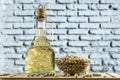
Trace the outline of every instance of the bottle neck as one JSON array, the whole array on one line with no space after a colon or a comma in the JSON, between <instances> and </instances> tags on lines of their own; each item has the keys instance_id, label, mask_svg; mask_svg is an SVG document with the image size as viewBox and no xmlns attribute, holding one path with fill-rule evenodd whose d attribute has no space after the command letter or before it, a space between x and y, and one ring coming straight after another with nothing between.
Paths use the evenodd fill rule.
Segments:
<instances>
[{"instance_id":1,"label":"bottle neck","mask_svg":"<svg viewBox=\"0 0 120 80\"><path fill-rule=\"evenodd\" d=\"M37 28L43 28L45 30L46 29L45 25L45 21L37 21L36 24Z\"/></svg>"},{"instance_id":2,"label":"bottle neck","mask_svg":"<svg viewBox=\"0 0 120 80\"><path fill-rule=\"evenodd\" d=\"M49 46L49 43L47 39L45 30L42 28L37 28L34 39L33 40L31 44L32 47L41 46Z\"/></svg>"},{"instance_id":3,"label":"bottle neck","mask_svg":"<svg viewBox=\"0 0 120 80\"><path fill-rule=\"evenodd\" d=\"M35 37L46 37L46 34L44 29L40 28L39 28L36 30Z\"/></svg>"}]
</instances>

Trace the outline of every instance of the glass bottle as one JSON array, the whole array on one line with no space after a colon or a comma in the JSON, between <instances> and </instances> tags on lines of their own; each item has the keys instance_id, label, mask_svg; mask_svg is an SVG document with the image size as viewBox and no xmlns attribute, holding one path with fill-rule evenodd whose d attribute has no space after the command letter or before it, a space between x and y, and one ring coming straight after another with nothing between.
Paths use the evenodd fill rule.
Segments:
<instances>
[{"instance_id":1,"label":"glass bottle","mask_svg":"<svg viewBox=\"0 0 120 80\"><path fill-rule=\"evenodd\" d=\"M43 7L39 7L39 9L37 10L38 15L37 15L38 17L37 16L36 23L37 23L37 26L38 27L36 31L34 38L32 41L30 48L27 50L27 52L26 52L26 58L25 61L27 62L25 63L25 71L26 73L31 73L34 74L34 73L37 73L38 74L54 73L54 64L55 64L55 61L54 60L55 60L54 53L53 49L50 47L49 41L47 40L47 37L46 37L46 32L45 32L45 19L44 20L42 16L38 16L40 14L42 13L42 10L45 10ZM40 9L41 11L39 11ZM40 19L41 17L42 19ZM43 12L45 13L44 11ZM41 13L38 12L41 12ZM41 10L41 9L43 9Z\"/></svg>"}]
</instances>

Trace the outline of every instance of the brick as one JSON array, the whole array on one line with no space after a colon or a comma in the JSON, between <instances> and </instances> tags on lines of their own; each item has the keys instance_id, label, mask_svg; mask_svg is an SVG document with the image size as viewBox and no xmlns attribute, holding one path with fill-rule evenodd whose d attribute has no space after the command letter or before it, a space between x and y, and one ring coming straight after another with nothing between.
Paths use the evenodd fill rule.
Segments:
<instances>
[{"instance_id":1,"label":"brick","mask_svg":"<svg viewBox=\"0 0 120 80\"><path fill-rule=\"evenodd\" d=\"M3 46L8 47L18 47L22 46L23 43L21 42L10 41L12 42L8 41L5 41L7 42L3 44L5 45Z\"/></svg>"},{"instance_id":2,"label":"brick","mask_svg":"<svg viewBox=\"0 0 120 80\"><path fill-rule=\"evenodd\" d=\"M14 41L15 40L13 35L10 35L8 36L1 37L5 40L3 41Z\"/></svg>"},{"instance_id":3,"label":"brick","mask_svg":"<svg viewBox=\"0 0 120 80\"><path fill-rule=\"evenodd\" d=\"M118 16L111 16L111 21L112 23L116 23L116 24L120 22L120 17Z\"/></svg>"},{"instance_id":4,"label":"brick","mask_svg":"<svg viewBox=\"0 0 120 80\"><path fill-rule=\"evenodd\" d=\"M109 40L120 40L120 36L118 35L105 35L102 37L104 41L105 39L106 41Z\"/></svg>"},{"instance_id":5,"label":"brick","mask_svg":"<svg viewBox=\"0 0 120 80\"><path fill-rule=\"evenodd\" d=\"M13 66L14 64L14 60L2 59L0 59L1 63L0 64L2 66Z\"/></svg>"},{"instance_id":6,"label":"brick","mask_svg":"<svg viewBox=\"0 0 120 80\"><path fill-rule=\"evenodd\" d=\"M103 48L101 47L84 47L83 50L87 53L100 52L104 51L103 50Z\"/></svg>"},{"instance_id":7,"label":"brick","mask_svg":"<svg viewBox=\"0 0 120 80\"><path fill-rule=\"evenodd\" d=\"M110 5L111 7L109 8L115 11L118 11L114 9L119 9L119 7L120 9L119 4L112 4ZM118 2L116 1L118 0L114 1L114 2Z\"/></svg>"},{"instance_id":8,"label":"brick","mask_svg":"<svg viewBox=\"0 0 120 80\"><path fill-rule=\"evenodd\" d=\"M98 3L100 1L98 0L79 0L79 3Z\"/></svg>"},{"instance_id":9,"label":"brick","mask_svg":"<svg viewBox=\"0 0 120 80\"><path fill-rule=\"evenodd\" d=\"M69 17L68 20L68 22L88 22L88 18L86 17Z\"/></svg>"},{"instance_id":10,"label":"brick","mask_svg":"<svg viewBox=\"0 0 120 80\"><path fill-rule=\"evenodd\" d=\"M2 4L0 5L5 7L0 8L0 11L1 9L4 13L5 11L7 16L7 12L11 11L11 12L15 10L22 10L22 5L20 4L16 4L12 5L14 4L7 2L9 3ZM6 0L6 1L7 1L8 0ZM12 0L11 1L12 3ZM4 0L4 2L5 2L5 1ZM6 5L5 6L5 4L6 4Z\"/></svg>"},{"instance_id":11,"label":"brick","mask_svg":"<svg viewBox=\"0 0 120 80\"><path fill-rule=\"evenodd\" d=\"M15 49L13 48L4 48L3 52L4 54L8 54L15 53ZM2 50L1 49L1 51L2 51ZM5 55L5 57L6 57L6 56Z\"/></svg>"},{"instance_id":12,"label":"brick","mask_svg":"<svg viewBox=\"0 0 120 80\"><path fill-rule=\"evenodd\" d=\"M12 4L9 4L9 6L8 5L4 5L4 3L0 2L1 6L5 6L2 8L0 8L0 11L3 11L7 9L8 8L12 9L10 7ZM3 0L3 2L4 2L4 1Z\"/></svg>"},{"instance_id":13,"label":"brick","mask_svg":"<svg viewBox=\"0 0 120 80\"><path fill-rule=\"evenodd\" d=\"M102 35L100 34L104 35L107 34L111 34L111 30L107 29L91 29L90 32L92 34L99 35L97 34Z\"/></svg>"},{"instance_id":14,"label":"brick","mask_svg":"<svg viewBox=\"0 0 120 80\"><path fill-rule=\"evenodd\" d=\"M67 41L62 42L64 41L54 41L50 43L52 47L62 47L67 45Z\"/></svg>"},{"instance_id":15,"label":"brick","mask_svg":"<svg viewBox=\"0 0 120 80\"><path fill-rule=\"evenodd\" d=\"M110 66L104 66L106 67L102 66L92 66L91 71L96 72L104 72L103 69L103 68L107 68L109 72L113 72L112 67Z\"/></svg>"},{"instance_id":16,"label":"brick","mask_svg":"<svg viewBox=\"0 0 120 80\"><path fill-rule=\"evenodd\" d=\"M69 29L78 28L78 24L74 23L60 23L58 26L58 28L62 29L66 28L64 29Z\"/></svg>"},{"instance_id":17,"label":"brick","mask_svg":"<svg viewBox=\"0 0 120 80\"><path fill-rule=\"evenodd\" d=\"M71 3L78 2L76 0L57 0L58 3Z\"/></svg>"},{"instance_id":18,"label":"brick","mask_svg":"<svg viewBox=\"0 0 120 80\"><path fill-rule=\"evenodd\" d=\"M35 33L36 29L24 29L25 36L26 35L35 35Z\"/></svg>"},{"instance_id":19,"label":"brick","mask_svg":"<svg viewBox=\"0 0 120 80\"><path fill-rule=\"evenodd\" d=\"M99 13L103 16L109 16L113 15L112 11L108 10L110 11L102 11Z\"/></svg>"},{"instance_id":20,"label":"brick","mask_svg":"<svg viewBox=\"0 0 120 80\"><path fill-rule=\"evenodd\" d=\"M115 29L113 33L114 34L120 34L120 29Z\"/></svg>"},{"instance_id":21,"label":"brick","mask_svg":"<svg viewBox=\"0 0 120 80\"><path fill-rule=\"evenodd\" d=\"M94 22L99 23L97 22L101 23L105 23L110 22L110 17L90 17L90 22Z\"/></svg>"},{"instance_id":22,"label":"brick","mask_svg":"<svg viewBox=\"0 0 120 80\"><path fill-rule=\"evenodd\" d=\"M120 41L112 41L112 46L115 47L120 47Z\"/></svg>"},{"instance_id":23,"label":"brick","mask_svg":"<svg viewBox=\"0 0 120 80\"><path fill-rule=\"evenodd\" d=\"M101 11L101 15L104 16L116 16L120 14L120 11L117 11L110 10L106 11Z\"/></svg>"},{"instance_id":24,"label":"brick","mask_svg":"<svg viewBox=\"0 0 120 80\"><path fill-rule=\"evenodd\" d=\"M91 46L94 47L105 47L110 46L110 42L108 41L93 41L95 42L91 42Z\"/></svg>"},{"instance_id":25,"label":"brick","mask_svg":"<svg viewBox=\"0 0 120 80\"><path fill-rule=\"evenodd\" d=\"M42 4L49 3L55 3L55 0L36 0L37 3L44 3Z\"/></svg>"},{"instance_id":26,"label":"brick","mask_svg":"<svg viewBox=\"0 0 120 80\"><path fill-rule=\"evenodd\" d=\"M80 4L82 5L77 5L77 9L82 10L87 10L88 9L88 5L84 4Z\"/></svg>"},{"instance_id":27,"label":"brick","mask_svg":"<svg viewBox=\"0 0 120 80\"><path fill-rule=\"evenodd\" d=\"M6 40L3 39L5 39L4 35L1 35L0 33L0 39L1 45L0 43L0 48L2 48L2 44L3 45L2 43Z\"/></svg>"},{"instance_id":28,"label":"brick","mask_svg":"<svg viewBox=\"0 0 120 80\"><path fill-rule=\"evenodd\" d=\"M5 50L1 49L1 54L0 59L5 59L6 56L4 55L4 51Z\"/></svg>"},{"instance_id":29,"label":"brick","mask_svg":"<svg viewBox=\"0 0 120 80\"><path fill-rule=\"evenodd\" d=\"M57 12L56 11L48 10L46 12L47 17L48 16L53 16L57 15Z\"/></svg>"},{"instance_id":30,"label":"brick","mask_svg":"<svg viewBox=\"0 0 120 80\"><path fill-rule=\"evenodd\" d=\"M94 59L98 58L96 59L103 59L101 58L106 59L110 59L110 57L109 53L108 53L102 52L104 53L94 53L90 55L91 60L92 58Z\"/></svg>"},{"instance_id":31,"label":"brick","mask_svg":"<svg viewBox=\"0 0 120 80\"><path fill-rule=\"evenodd\" d=\"M47 6L46 4L46 9L53 10L65 10L66 8L66 6L61 4L56 5L58 4L48 4Z\"/></svg>"},{"instance_id":32,"label":"brick","mask_svg":"<svg viewBox=\"0 0 120 80\"><path fill-rule=\"evenodd\" d=\"M21 59L17 59L19 60L15 60L15 65L25 65L25 60Z\"/></svg>"},{"instance_id":33,"label":"brick","mask_svg":"<svg viewBox=\"0 0 120 80\"><path fill-rule=\"evenodd\" d=\"M79 40L79 35L61 35L60 37L59 35L59 40Z\"/></svg>"},{"instance_id":34,"label":"brick","mask_svg":"<svg viewBox=\"0 0 120 80\"><path fill-rule=\"evenodd\" d=\"M74 10L79 9L80 10L84 10L88 9L88 6L84 4L78 5L68 4L67 6L68 10Z\"/></svg>"},{"instance_id":35,"label":"brick","mask_svg":"<svg viewBox=\"0 0 120 80\"><path fill-rule=\"evenodd\" d=\"M4 17L3 20L4 21L7 23L10 23L21 22L23 21L23 18L21 17Z\"/></svg>"},{"instance_id":36,"label":"brick","mask_svg":"<svg viewBox=\"0 0 120 80\"><path fill-rule=\"evenodd\" d=\"M98 16L99 15L99 11L92 11L86 10L88 11L79 11L78 15L81 16Z\"/></svg>"},{"instance_id":37,"label":"brick","mask_svg":"<svg viewBox=\"0 0 120 80\"><path fill-rule=\"evenodd\" d=\"M13 5L13 10L22 10L22 5L20 4L17 4Z\"/></svg>"},{"instance_id":38,"label":"brick","mask_svg":"<svg viewBox=\"0 0 120 80\"><path fill-rule=\"evenodd\" d=\"M69 41L68 46L74 47L87 46L88 46L90 42L88 41Z\"/></svg>"},{"instance_id":39,"label":"brick","mask_svg":"<svg viewBox=\"0 0 120 80\"><path fill-rule=\"evenodd\" d=\"M91 41L100 40L101 40L101 36L99 35L81 35L81 40L91 40L89 41L93 40Z\"/></svg>"},{"instance_id":40,"label":"brick","mask_svg":"<svg viewBox=\"0 0 120 80\"><path fill-rule=\"evenodd\" d=\"M113 53L111 54L112 58L119 59L120 57L119 58L120 54L118 53Z\"/></svg>"},{"instance_id":41,"label":"brick","mask_svg":"<svg viewBox=\"0 0 120 80\"><path fill-rule=\"evenodd\" d=\"M57 24L55 23L46 23L46 29L52 29L53 27L53 30L56 29Z\"/></svg>"},{"instance_id":42,"label":"brick","mask_svg":"<svg viewBox=\"0 0 120 80\"><path fill-rule=\"evenodd\" d=\"M109 8L107 4L100 4L102 5L98 5L98 9L101 10L107 10Z\"/></svg>"},{"instance_id":43,"label":"brick","mask_svg":"<svg viewBox=\"0 0 120 80\"><path fill-rule=\"evenodd\" d=\"M34 37L34 35L18 35L20 36L15 36L16 40L25 41L31 41Z\"/></svg>"},{"instance_id":44,"label":"brick","mask_svg":"<svg viewBox=\"0 0 120 80\"><path fill-rule=\"evenodd\" d=\"M7 29L5 30L6 29L2 30L4 35L22 35L23 34L23 30L17 29Z\"/></svg>"},{"instance_id":45,"label":"brick","mask_svg":"<svg viewBox=\"0 0 120 80\"><path fill-rule=\"evenodd\" d=\"M107 47L106 46L105 51L112 53L110 52L115 53L120 51L120 48L118 47Z\"/></svg>"},{"instance_id":46,"label":"brick","mask_svg":"<svg viewBox=\"0 0 120 80\"><path fill-rule=\"evenodd\" d=\"M25 54L27 48L25 47L16 47L16 53L19 54ZM26 42L26 41L25 40L25 42Z\"/></svg>"},{"instance_id":47,"label":"brick","mask_svg":"<svg viewBox=\"0 0 120 80\"><path fill-rule=\"evenodd\" d=\"M85 28L92 29L98 29L99 28L99 24L97 23L80 23L80 28L84 28L87 29Z\"/></svg>"},{"instance_id":48,"label":"brick","mask_svg":"<svg viewBox=\"0 0 120 80\"><path fill-rule=\"evenodd\" d=\"M36 6L37 7L39 5L29 4L23 4L23 9L26 10L34 10Z\"/></svg>"},{"instance_id":49,"label":"brick","mask_svg":"<svg viewBox=\"0 0 120 80\"><path fill-rule=\"evenodd\" d=\"M35 20L33 17L29 17L25 16L23 20L25 23L32 22L32 23L36 21Z\"/></svg>"},{"instance_id":50,"label":"brick","mask_svg":"<svg viewBox=\"0 0 120 80\"><path fill-rule=\"evenodd\" d=\"M34 14L34 10L24 10L26 11L19 10L15 10L14 13L16 16L33 16Z\"/></svg>"},{"instance_id":51,"label":"brick","mask_svg":"<svg viewBox=\"0 0 120 80\"><path fill-rule=\"evenodd\" d=\"M115 73L116 72L120 72L120 67L119 69L120 66L114 66Z\"/></svg>"},{"instance_id":52,"label":"brick","mask_svg":"<svg viewBox=\"0 0 120 80\"><path fill-rule=\"evenodd\" d=\"M55 57L58 58L64 57L68 55L63 53L61 54L56 54Z\"/></svg>"},{"instance_id":53,"label":"brick","mask_svg":"<svg viewBox=\"0 0 120 80\"><path fill-rule=\"evenodd\" d=\"M47 39L51 41L53 40L54 42L56 40L57 42L58 38L58 35L47 35Z\"/></svg>"},{"instance_id":54,"label":"brick","mask_svg":"<svg viewBox=\"0 0 120 80\"><path fill-rule=\"evenodd\" d=\"M76 5L70 4L67 5L68 10L76 10Z\"/></svg>"},{"instance_id":55,"label":"brick","mask_svg":"<svg viewBox=\"0 0 120 80\"><path fill-rule=\"evenodd\" d=\"M81 53L82 52L81 48L73 47L65 47L67 48L63 48L63 51L67 53Z\"/></svg>"},{"instance_id":56,"label":"brick","mask_svg":"<svg viewBox=\"0 0 120 80\"><path fill-rule=\"evenodd\" d=\"M34 28L34 23L15 23L13 27L17 29L17 28L26 29L30 29Z\"/></svg>"},{"instance_id":57,"label":"brick","mask_svg":"<svg viewBox=\"0 0 120 80\"><path fill-rule=\"evenodd\" d=\"M67 29L54 29L53 32L55 35L63 35L67 33ZM46 30L48 34L51 34L52 32L52 30L50 29L48 29Z\"/></svg>"},{"instance_id":58,"label":"brick","mask_svg":"<svg viewBox=\"0 0 120 80\"><path fill-rule=\"evenodd\" d=\"M33 0L15 0L15 3L33 3L35 1Z\"/></svg>"},{"instance_id":59,"label":"brick","mask_svg":"<svg viewBox=\"0 0 120 80\"><path fill-rule=\"evenodd\" d=\"M0 68L3 72L8 73L14 72L12 73L24 72L23 70L23 66L5 66L5 67L1 69L1 66ZM3 67L3 66L2 65L2 67Z\"/></svg>"},{"instance_id":60,"label":"brick","mask_svg":"<svg viewBox=\"0 0 120 80\"><path fill-rule=\"evenodd\" d=\"M0 21L1 28L0 26L0 32L1 30L3 27L2 23ZM2 33L0 33L0 34L1 34Z\"/></svg>"},{"instance_id":61,"label":"brick","mask_svg":"<svg viewBox=\"0 0 120 80\"><path fill-rule=\"evenodd\" d=\"M119 61L114 59L104 59L103 65L107 65L112 66L120 65Z\"/></svg>"},{"instance_id":62,"label":"brick","mask_svg":"<svg viewBox=\"0 0 120 80\"><path fill-rule=\"evenodd\" d=\"M12 4L13 4L13 0L4 0L6 1L2 0L0 2L0 4L7 4L5 3L9 4L7 3Z\"/></svg>"},{"instance_id":63,"label":"brick","mask_svg":"<svg viewBox=\"0 0 120 80\"><path fill-rule=\"evenodd\" d=\"M88 30L86 29L71 29L73 30L69 30L68 33L69 34L79 34L77 35L82 34L88 34Z\"/></svg>"},{"instance_id":64,"label":"brick","mask_svg":"<svg viewBox=\"0 0 120 80\"><path fill-rule=\"evenodd\" d=\"M103 23L105 24L101 24L101 28L111 29L114 28L112 29L116 28L120 28L120 24L118 23L119 24L115 23Z\"/></svg>"},{"instance_id":65,"label":"brick","mask_svg":"<svg viewBox=\"0 0 120 80\"><path fill-rule=\"evenodd\" d=\"M66 17L47 17L47 22L66 22Z\"/></svg>"},{"instance_id":66,"label":"brick","mask_svg":"<svg viewBox=\"0 0 120 80\"><path fill-rule=\"evenodd\" d=\"M83 51L78 55L76 56L80 56L88 59L89 55L90 54L87 54L83 53Z\"/></svg>"},{"instance_id":67,"label":"brick","mask_svg":"<svg viewBox=\"0 0 120 80\"><path fill-rule=\"evenodd\" d=\"M31 41L29 40L28 40L24 42L24 46L30 47L29 46L31 45L32 39Z\"/></svg>"},{"instance_id":68,"label":"brick","mask_svg":"<svg viewBox=\"0 0 120 80\"><path fill-rule=\"evenodd\" d=\"M13 53L9 54L5 54L6 58L9 59L17 59L22 58L22 54L18 54Z\"/></svg>"},{"instance_id":69,"label":"brick","mask_svg":"<svg viewBox=\"0 0 120 80\"><path fill-rule=\"evenodd\" d=\"M113 1L115 0L101 0L101 3L119 3L119 0Z\"/></svg>"},{"instance_id":70,"label":"brick","mask_svg":"<svg viewBox=\"0 0 120 80\"><path fill-rule=\"evenodd\" d=\"M91 4L93 5L89 5L89 9L92 10L108 10L109 9L109 5L105 4Z\"/></svg>"},{"instance_id":71,"label":"brick","mask_svg":"<svg viewBox=\"0 0 120 80\"><path fill-rule=\"evenodd\" d=\"M12 29L13 25L12 23L5 23L5 25L0 27L2 27L2 29ZM0 25L2 25L1 23Z\"/></svg>"},{"instance_id":72,"label":"brick","mask_svg":"<svg viewBox=\"0 0 120 80\"><path fill-rule=\"evenodd\" d=\"M91 59L90 61L92 66L101 66L102 64L102 60L100 59Z\"/></svg>"},{"instance_id":73,"label":"brick","mask_svg":"<svg viewBox=\"0 0 120 80\"><path fill-rule=\"evenodd\" d=\"M58 16L77 16L77 12L75 11L66 10L64 11L58 11Z\"/></svg>"},{"instance_id":74,"label":"brick","mask_svg":"<svg viewBox=\"0 0 120 80\"><path fill-rule=\"evenodd\" d=\"M9 17L13 16L13 11L1 11L0 14L0 16L4 16ZM0 8L0 10L1 10L1 9ZM9 13L9 14L8 15L8 13Z\"/></svg>"}]
</instances>

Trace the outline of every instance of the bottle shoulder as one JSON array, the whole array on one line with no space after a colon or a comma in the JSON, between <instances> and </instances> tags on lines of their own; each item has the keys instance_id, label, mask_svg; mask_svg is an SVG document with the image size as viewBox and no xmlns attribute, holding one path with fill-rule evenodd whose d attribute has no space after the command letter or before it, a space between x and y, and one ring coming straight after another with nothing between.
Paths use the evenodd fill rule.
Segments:
<instances>
[{"instance_id":1,"label":"bottle shoulder","mask_svg":"<svg viewBox=\"0 0 120 80\"><path fill-rule=\"evenodd\" d=\"M36 46L28 48L27 52L30 51L35 51L46 50L54 52L52 48L49 46Z\"/></svg>"},{"instance_id":2,"label":"bottle shoulder","mask_svg":"<svg viewBox=\"0 0 120 80\"><path fill-rule=\"evenodd\" d=\"M48 37L44 37L38 36L36 38L35 36L31 43L31 46L50 46L49 42L47 38Z\"/></svg>"}]
</instances>

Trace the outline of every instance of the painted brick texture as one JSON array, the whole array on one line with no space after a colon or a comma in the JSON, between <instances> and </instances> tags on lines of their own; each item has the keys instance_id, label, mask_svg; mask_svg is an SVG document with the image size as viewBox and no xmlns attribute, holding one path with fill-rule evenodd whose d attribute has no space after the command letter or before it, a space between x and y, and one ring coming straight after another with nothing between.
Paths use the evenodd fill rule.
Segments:
<instances>
[{"instance_id":1,"label":"painted brick texture","mask_svg":"<svg viewBox=\"0 0 120 80\"><path fill-rule=\"evenodd\" d=\"M25 60L25 54L26 50L30 45L31 41L33 38L36 30L34 16L35 7L36 7L41 3L45 4L46 2L46 11L47 19L46 23L47 33L48 40L49 40L51 45L55 52L55 57L57 58L68 55L73 55L82 56L90 59L91 63L89 70L90 72L92 71L96 72L97 71L102 71L103 67L105 66L109 68L108 72L112 72L119 73L120 75L120 68L119 70L120 64L120 7L119 5L120 1L118 0L0 0L0 54L0 73L20 72L24 72ZM52 40L51 31L52 33L52 26L54 29L54 33L53 42ZM56 71L58 70L56 67Z\"/></svg>"}]
</instances>

